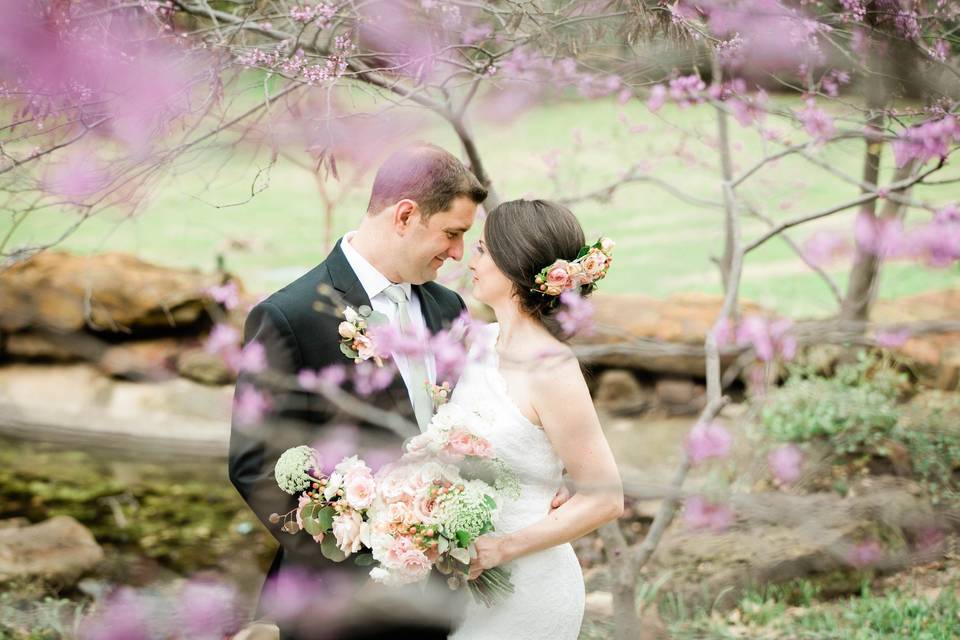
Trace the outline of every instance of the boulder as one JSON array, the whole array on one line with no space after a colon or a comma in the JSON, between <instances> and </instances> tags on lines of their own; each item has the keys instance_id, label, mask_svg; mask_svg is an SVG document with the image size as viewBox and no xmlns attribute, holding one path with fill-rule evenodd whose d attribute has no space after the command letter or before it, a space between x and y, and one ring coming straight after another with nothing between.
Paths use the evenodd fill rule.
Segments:
<instances>
[{"instance_id":1,"label":"boulder","mask_svg":"<svg viewBox=\"0 0 960 640\"><path fill-rule=\"evenodd\" d=\"M651 393L645 390L631 371L614 369L605 371L599 376L594 394L594 401L597 408L616 415L633 415L638 414L649 408L652 402Z\"/></svg>"},{"instance_id":2,"label":"boulder","mask_svg":"<svg viewBox=\"0 0 960 640\"><path fill-rule=\"evenodd\" d=\"M864 535L874 536L879 526L895 537L906 539L936 520L932 507L921 495L919 487L910 480L891 477L866 479L845 498L831 493L796 495L779 492L736 495L730 504L736 516L736 524L722 533L689 529L680 518L668 529L645 570L650 581L664 575L666 580L659 593L672 593L689 606L711 606L722 611L734 606L747 588L787 582L796 578L807 578L819 582L827 595L853 592L859 587L859 571L848 562L851 546ZM890 548L872 567L881 573L899 570L918 560L930 560L907 550Z\"/></svg>"},{"instance_id":3,"label":"boulder","mask_svg":"<svg viewBox=\"0 0 960 640\"><path fill-rule=\"evenodd\" d=\"M705 358L703 352L705 337L722 309L722 296L696 293L683 293L660 299L638 294L612 295L599 294L590 298L594 305L598 331L590 336L578 337L573 343L579 350L584 361L614 368L625 368L703 378L705 374ZM753 302L741 302L741 313L773 314ZM734 361L734 354L721 356L721 365L725 367Z\"/></svg>"},{"instance_id":4,"label":"boulder","mask_svg":"<svg viewBox=\"0 0 960 640\"><path fill-rule=\"evenodd\" d=\"M71 585L103 560L105 554L88 529L69 516L56 516L38 524L0 528L0 583L16 579L36 579L60 585Z\"/></svg>"},{"instance_id":5,"label":"boulder","mask_svg":"<svg viewBox=\"0 0 960 640\"><path fill-rule=\"evenodd\" d=\"M148 329L179 327L194 324L206 318L208 307L213 304L205 290L219 283L223 276L191 270L168 268L151 264L125 253L109 253L81 256L59 251L46 251L38 254L0 273L0 331L14 332L35 328L64 332L88 330L127 334Z\"/></svg>"}]
</instances>

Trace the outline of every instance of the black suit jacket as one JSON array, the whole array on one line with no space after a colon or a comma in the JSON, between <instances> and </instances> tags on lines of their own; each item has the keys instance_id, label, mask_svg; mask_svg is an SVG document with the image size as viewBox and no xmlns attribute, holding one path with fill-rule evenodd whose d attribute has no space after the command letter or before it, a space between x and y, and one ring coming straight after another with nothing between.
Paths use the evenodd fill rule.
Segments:
<instances>
[{"instance_id":1,"label":"black suit jacket","mask_svg":"<svg viewBox=\"0 0 960 640\"><path fill-rule=\"evenodd\" d=\"M265 346L269 375L240 374L236 387L238 395L248 385L268 394L272 407L261 423L250 425L239 424L235 415L230 433L229 476L235 488L281 545L267 575L268 582L282 571L291 570L321 574L332 572L357 584L365 580L370 568L356 567L351 559L336 564L322 557L319 546L306 533L290 534L280 531L280 524L268 522L272 513L284 514L296 507L296 499L280 490L274 479L274 464L286 448L321 441L331 429L344 424L358 425L361 449L391 447L398 453L403 437L417 434L419 430L400 435L341 413L321 396L275 384L277 374L291 378L303 369L318 370L333 364L354 365L341 351L338 330L344 306L370 305L369 298L340 248L341 239L322 263L255 306L248 315L244 331L244 344L256 341ZM448 325L466 308L461 296L434 282L413 286L418 295L426 325L433 334ZM388 388L367 398L372 405L404 415L415 429L415 415L403 380L398 374ZM446 637L446 630L393 625L370 631L339 632L336 637L374 637L408 631L431 637ZM302 630L295 633L285 629L284 637L314 637Z\"/></svg>"}]
</instances>

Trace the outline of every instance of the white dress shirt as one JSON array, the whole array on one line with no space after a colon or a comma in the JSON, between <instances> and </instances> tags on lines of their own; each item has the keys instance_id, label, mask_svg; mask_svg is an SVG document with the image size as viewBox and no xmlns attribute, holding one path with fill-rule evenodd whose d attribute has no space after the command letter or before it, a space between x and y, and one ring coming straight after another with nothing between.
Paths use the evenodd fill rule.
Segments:
<instances>
[{"instance_id":1,"label":"white dress shirt","mask_svg":"<svg viewBox=\"0 0 960 640\"><path fill-rule=\"evenodd\" d=\"M416 326L421 327L429 334L423 315L419 298L410 283L393 283L377 269L352 246L350 242L356 231L346 233L341 242L341 249L369 298L373 309L385 315L391 323L397 323L397 306L385 295L384 290L392 284L399 284L408 299L408 312L412 323ZM407 389L413 405L410 380L410 368L407 356L391 354ZM436 384L435 361L433 355L428 351L425 357L425 367L431 384Z\"/></svg>"}]
</instances>

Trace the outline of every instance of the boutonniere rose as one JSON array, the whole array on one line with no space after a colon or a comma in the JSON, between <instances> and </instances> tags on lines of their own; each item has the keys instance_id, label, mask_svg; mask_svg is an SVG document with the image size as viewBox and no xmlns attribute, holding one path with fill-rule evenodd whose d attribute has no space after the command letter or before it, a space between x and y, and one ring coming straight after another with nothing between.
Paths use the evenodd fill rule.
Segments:
<instances>
[{"instance_id":1,"label":"boutonniere rose","mask_svg":"<svg viewBox=\"0 0 960 640\"><path fill-rule=\"evenodd\" d=\"M345 320L338 325L338 332L341 338L340 343L341 352L358 364L366 360L373 359L377 366L383 366L383 355L378 352L374 341L368 332L371 322L376 323L379 315L368 306L364 305L355 310L349 306L344 309Z\"/></svg>"}]
</instances>

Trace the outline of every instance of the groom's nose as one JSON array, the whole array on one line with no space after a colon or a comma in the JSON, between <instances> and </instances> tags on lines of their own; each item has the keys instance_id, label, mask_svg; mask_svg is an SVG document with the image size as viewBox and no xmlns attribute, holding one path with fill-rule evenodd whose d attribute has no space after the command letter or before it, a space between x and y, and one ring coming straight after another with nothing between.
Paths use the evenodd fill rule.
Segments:
<instances>
[{"instance_id":1,"label":"groom's nose","mask_svg":"<svg viewBox=\"0 0 960 640\"><path fill-rule=\"evenodd\" d=\"M447 251L447 255L457 261L459 261L463 258L464 250L464 242L462 236L457 236L450 244Z\"/></svg>"}]
</instances>

